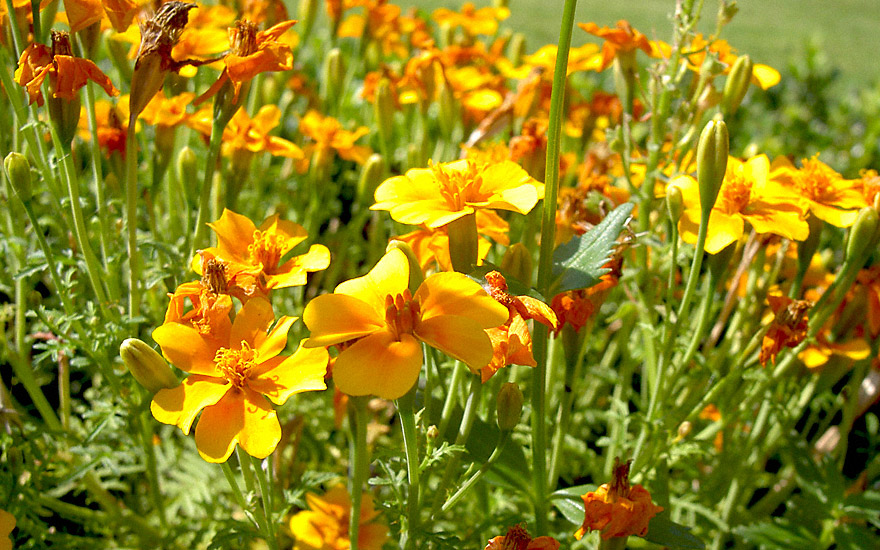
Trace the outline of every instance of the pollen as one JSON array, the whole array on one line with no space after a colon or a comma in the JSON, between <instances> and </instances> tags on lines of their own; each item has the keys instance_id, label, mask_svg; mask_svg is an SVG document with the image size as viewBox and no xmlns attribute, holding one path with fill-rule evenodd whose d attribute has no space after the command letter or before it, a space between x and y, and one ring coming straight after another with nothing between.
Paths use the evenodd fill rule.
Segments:
<instances>
[{"instance_id":1,"label":"pollen","mask_svg":"<svg viewBox=\"0 0 880 550\"><path fill-rule=\"evenodd\" d=\"M253 236L253 243L248 246L248 253L252 264L256 265L258 264L262 265L263 271L271 274L278 265L283 254L286 238L281 235L255 230Z\"/></svg>"},{"instance_id":2,"label":"pollen","mask_svg":"<svg viewBox=\"0 0 880 550\"><path fill-rule=\"evenodd\" d=\"M241 388L245 386L248 372L256 363L258 352L251 347L246 341L242 341L240 349L221 348L215 353L214 361L218 369L224 378L237 388Z\"/></svg>"},{"instance_id":3,"label":"pollen","mask_svg":"<svg viewBox=\"0 0 880 550\"><path fill-rule=\"evenodd\" d=\"M833 202L835 191L838 181L842 179L834 170L820 161L815 157L803 161L803 165L801 170L795 173L793 178L796 189L804 196L817 202Z\"/></svg>"},{"instance_id":4,"label":"pollen","mask_svg":"<svg viewBox=\"0 0 880 550\"><path fill-rule=\"evenodd\" d=\"M431 169L438 184L441 195L453 210L462 210L468 202L482 202L485 198L480 191L482 186L482 178L479 169L475 163L467 162L467 169L463 171L449 170L438 164L432 164Z\"/></svg>"},{"instance_id":5,"label":"pollen","mask_svg":"<svg viewBox=\"0 0 880 550\"><path fill-rule=\"evenodd\" d=\"M416 323L420 317L420 303L412 298L411 292L407 289L402 293L395 296L386 295L385 304L385 319L386 325L392 332L398 341L403 334L412 334Z\"/></svg>"},{"instance_id":6,"label":"pollen","mask_svg":"<svg viewBox=\"0 0 880 550\"><path fill-rule=\"evenodd\" d=\"M728 170L721 191L720 204L723 211L728 214L741 213L749 203L751 196L752 183L745 178L739 173Z\"/></svg>"},{"instance_id":7,"label":"pollen","mask_svg":"<svg viewBox=\"0 0 880 550\"><path fill-rule=\"evenodd\" d=\"M226 276L226 265L221 261L214 258L209 258L202 267L203 273L201 281L202 285L212 293L216 295L227 294L228 290L228 286Z\"/></svg>"}]
</instances>

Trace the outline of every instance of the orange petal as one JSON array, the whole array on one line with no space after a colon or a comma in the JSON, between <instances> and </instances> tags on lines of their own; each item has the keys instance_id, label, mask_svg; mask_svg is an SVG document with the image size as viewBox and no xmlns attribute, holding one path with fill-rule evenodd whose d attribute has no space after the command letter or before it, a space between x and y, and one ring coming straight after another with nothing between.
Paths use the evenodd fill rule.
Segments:
<instances>
[{"instance_id":1,"label":"orange petal","mask_svg":"<svg viewBox=\"0 0 880 550\"><path fill-rule=\"evenodd\" d=\"M207 224L216 232L221 256L231 254L236 258L247 257L247 247L253 242L254 234L256 227L252 221L246 217L225 208L220 219Z\"/></svg>"},{"instance_id":2,"label":"orange petal","mask_svg":"<svg viewBox=\"0 0 880 550\"><path fill-rule=\"evenodd\" d=\"M163 423L177 425L185 434L189 434L190 429L195 418L202 409L215 404L229 391L231 385L223 379L193 375L184 380L179 386L169 389L162 389L156 393L151 404L151 412L156 420Z\"/></svg>"},{"instance_id":3,"label":"orange petal","mask_svg":"<svg viewBox=\"0 0 880 550\"><path fill-rule=\"evenodd\" d=\"M262 396L252 391L230 391L226 397L216 404L205 409L196 428L195 439L200 454L207 462L222 463L228 459L238 442L248 454L257 458L265 458L274 450L280 440L281 429L275 412Z\"/></svg>"},{"instance_id":4,"label":"orange petal","mask_svg":"<svg viewBox=\"0 0 880 550\"><path fill-rule=\"evenodd\" d=\"M456 315L445 315L422 321L416 328L416 335L426 343L441 350L453 357L466 363L472 370L477 371L487 365L492 358L493 352L491 341L481 325L472 319Z\"/></svg>"},{"instance_id":5,"label":"orange petal","mask_svg":"<svg viewBox=\"0 0 880 550\"><path fill-rule=\"evenodd\" d=\"M171 363L182 370L192 373L212 376L216 374L214 357L218 349L228 343L204 337L199 331L192 327L175 322L163 324L155 329L152 334L152 338L160 345L164 357Z\"/></svg>"},{"instance_id":6,"label":"orange petal","mask_svg":"<svg viewBox=\"0 0 880 550\"><path fill-rule=\"evenodd\" d=\"M329 294L315 297L306 307L303 313L303 321L312 333L306 344L307 347L316 347L332 345L371 334L385 328L384 313L380 314L374 307L357 298L341 294Z\"/></svg>"},{"instance_id":7,"label":"orange petal","mask_svg":"<svg viewBox=\"0 0 880 550\"><path fill-rule=\"evenodd\" d=\"M263 362L276 356L284 350L287 345L289 331L294 322L299 318L294 317L283 316L274 326L268 335L262 334L257 334L253 342L254 346L258 352L259 361Z\"/></svg>"},{"instance_id":8,"label":"orange petal","mask_svg":"<svg viewBox=\"0 0 880 550\"><path fill-rule=\"evenodd\" d=\"M482 328L491 328L501 325L507 321L509 313L507 309L488 295L479 284L462 274L452 272L432 274L420 286L414 297L421 304L421 317L423 321L438 316L462 316L473 320Z\"/></svg>"},{"instance_id":9,"label":"orange petal","mask_svg":"<svg viewBox=\"0 0 880 550\"><path fill-rule=\"evenodd\" d=\"M291 395L305 391L326 390L325 376L329 359L329 353L323 348L305 348L300 346L291 357L277 357L254 368L249 374L248 387L253 390L267 396L274 404L283 405Z\"/></svg>"},{"instance_id":10,"label":"orange petal","mask_svg":"<svg viewBox=\"0 0 880 550\"><path fill-rule=\"evenodd\" d=\"M307 253L290 259L279 267L274 274L267 277L267 285L272 289L306 285L307 280L307 273L326 269L330 262L330 252L325 246L316 244L311 246Z\"/></svg>"},{"instance_id":11,"label":"orange petal","mask_svg":"<svg viewBox=\"0 0 880 550\"><path fill-rule=\"evenodd\" d=\"M241 342L244 341L256 347L267 340L266 331L274 320L274 313L271 305L268 300L262 297L254 297L246 302L238 312L233 323L229 343L231 348L238 348ZM270 348L277 347L277 343L270 343ZM284 338L286 339L286 332Z\"/></svg>"},{"instance_id":12,"label":"orange petal","mask_svg":"<svg viewBox=\"0 0 880 550\"><path fill-rule=\"evenodd\" d=\"M395 341L391 333L383 331L364 338L342 352L338 357L333 367L333 378L339 390L349 395L374 395L386 399L396 399L407 393L418 381L422 363L421 344L410 335L403 335L400 341ZM491 357L491 345L489 345L489 354Z\"/></svg>"},{"instance_id":13,"label":"orange petal","mask_svg":"<svg viewBox=\"0 0 880 550\"><path fill-rule=\"evenodd\" d=\"M380 317L384 319L385 299L387 295L395 296L401 293L409 286L409 264L403 252L395 248L388 251L367 275L341 283L335 288L335 293L351 296L359 299L376 309Z\"/></svg>"}]
</instances>

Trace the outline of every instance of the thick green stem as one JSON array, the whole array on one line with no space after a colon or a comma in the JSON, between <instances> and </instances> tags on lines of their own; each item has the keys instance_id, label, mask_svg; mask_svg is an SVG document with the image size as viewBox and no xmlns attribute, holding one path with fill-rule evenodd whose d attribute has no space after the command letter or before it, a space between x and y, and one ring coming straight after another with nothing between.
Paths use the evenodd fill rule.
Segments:
<instances>
[{"instance_id":1,"label":"thick green stem","mask_svg":"<svg viewBox=\"0 0 880 550\"><path fill-rule=\"evenodd\" d=\"M408 394L397 400L396 404L400 418L407 464L408 480L407 511L407 522L406 537L403 546L405 548L416 548L418 539L418 532L420 524L420 485L419 470L420 464L418 454L416 426L414 410L415 387Z\"/></svg>"},{"instance_id":2,"label":"thick green stem","mask_svg":"<svg viewBox=\"0 0 880 550\"><path fill-rule=\"evenodd\" d=\"M350 397L354 412L354 419L352 449L352 467L350 492L351 496L351 509L349 519L350 550L358 550L359 540L359 533L363 487L366 480L368 467L367 430L368 417L366 408L368 397Z\"/></svg>"},{"instance_id":3,"label":"thick green stem","mask_svg":"<svg viewBox=\"0 0 880 550\"><path fill-rule=\"evenodd\" d=\"M275 526L273 519L273 502L270 482L269 482L267 470L263 469L261 460L251 456L251 463L257 478L260 495L262 502L261 512L263 527L263 535L270 550L278 550L278 544Z\"/></svg>"},{"instance_id":4,"label":"thick green stem","mask_svg":"<svg viewBox=\"0 0 880 550\"><path fill-rule=\"evenodd\" d=\"M482 387L482 383L479 374L472 375L470 390L463 414L458 433L455 440L455 446L465 446L470 435L476 415ZM447 488L455 476L461 459L460 455L456 454L449 460L437 490L432 508L432 515L437 515L444 500Z\"/></svg>"},{"instance_id":5,"label":"thick green stem","mask_svg":"<svg viewBox=\"0 0 880 550\"><path fill-rule=\"evenodd\" d=\"M213 180L221 152L222 136L227 122L215 118L213 124L206 164L205 173L199 195L198 210L196 222L187 258L192 258L198 248L204 245L208 220L210 216L210 199Z\"/></svg>"}]
</instances>

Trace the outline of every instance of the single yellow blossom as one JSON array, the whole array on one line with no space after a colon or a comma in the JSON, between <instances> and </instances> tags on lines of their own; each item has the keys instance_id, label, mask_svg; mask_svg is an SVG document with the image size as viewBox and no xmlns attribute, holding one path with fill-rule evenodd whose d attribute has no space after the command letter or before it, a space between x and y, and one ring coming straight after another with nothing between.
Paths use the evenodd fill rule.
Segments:
<instances>
[{"instance_id":1,"label":"single yellow blossom","mask_svg":"<svg viewBox=\"0 0 880 550\"><path fill-rule=\"evenodd\" d=\"M861 180L847 180L815 156L810 159L802 160L800 169L795 168L785 157L779 157L772 163L770 177L796 193L804 200L810 212L821 220L837 227L848 227L854 223L858 215L858 210L868 204L861 190Z\"/></svg>"},{"instance_id":2,"label":"single yellow blossom","mask_svg":"<svg viewBox=\"0 0 880 550\"><path fill-rule=\"evenodd\" d=\"M312 492L305 495L309 510L299 512L290 518L289 527L296 541L293 550L348 550L351 545L349 534L349 521L351 509L350 497L344 486L338 485L320 497ZM389 538L387 525L379 519L379 512L375 510L370 493L363 493L361 504L358 537L358 548L362 550L380 550Z\"/></svg>"}]
</instances>

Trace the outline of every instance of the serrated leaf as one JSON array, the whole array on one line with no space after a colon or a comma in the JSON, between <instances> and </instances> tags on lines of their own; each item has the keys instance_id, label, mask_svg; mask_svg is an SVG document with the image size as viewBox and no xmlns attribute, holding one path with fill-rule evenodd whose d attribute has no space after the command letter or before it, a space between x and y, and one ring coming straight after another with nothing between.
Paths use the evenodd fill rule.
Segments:
<instances>
[{"instance_id":1,"label":"serrated leaf","mask_svg":"<svg viewBox=\"0 0 880 550\"><path fill-rule=\"evenodd\" d=\"M689 528L680 524L674 522L669 518L669 512L662 512L650 520L648 532L643 538L651 542L673 548L698 549L705 549L705 543L697 537L691 533Z\"/></svg>"},{"instance_id":2,"label":"serrated leaf","mask_svg":"<svg viewBox=\"0 0 880 550\"><path fill-rule=\"evenodd\" d=\"M596 284L601 276L608 271L603 265L607 262L617 238L624 226L634 206L631 202L619 206L605 217L601 223L583 235L574 237L568 242L557 248L553 256L553 281L550 296L566 291L591 287Z\"/></svg>"}]
</instances>

